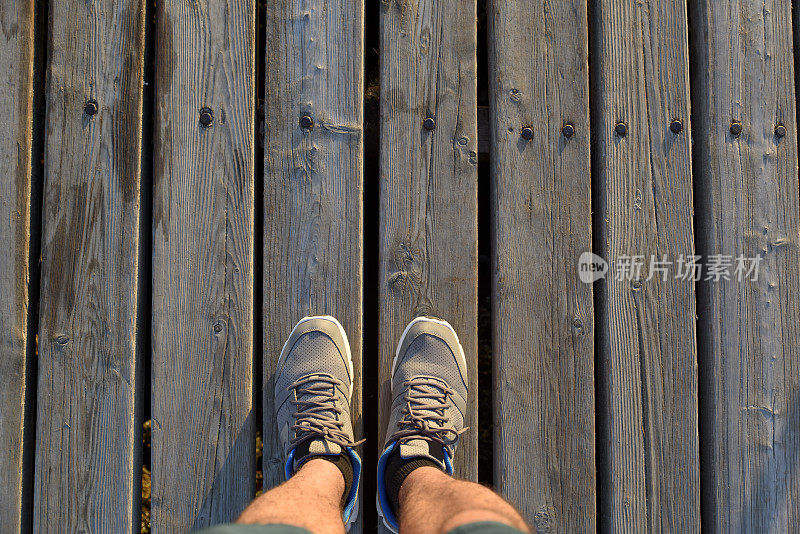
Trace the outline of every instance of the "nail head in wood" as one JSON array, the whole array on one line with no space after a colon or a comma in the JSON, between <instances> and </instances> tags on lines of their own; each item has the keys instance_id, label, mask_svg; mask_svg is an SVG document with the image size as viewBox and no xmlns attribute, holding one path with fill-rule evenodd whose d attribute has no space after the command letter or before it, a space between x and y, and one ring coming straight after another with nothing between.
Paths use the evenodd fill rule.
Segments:
<instances>
[{"instance_id":1,"label":"nail head in wood","mask_svg":"<svg viewBox=\"0 0 800 534\"><path fill-rule=\"evenodd\" d=\"M621 137L625 137L627 133L627 125L623 122L618 122L615 127L615 132L617 135Z\"/></svg>"},{"instance_id":2,"label":"nail head in wood","mask_svg":"<svg viewBox=\"0 0 800 534\"><path fill-rule=\"evenodd\" d=\"M97 101L93 99L91 99L86 102L84 109L84 113L89 116L94 116L98 112L99 108Z\"/></svg>"},{"instance_id":3,"label":"nail head in wood","mask_svg":"<svg viewBox=\"0 0 800 534\"><path fill-rule=\"evenodd\" d=\"M784 125L780 124L779 123L776 127L774 132L776 137L781 138L785 137L786 133L786 129Z\"/></svg>"},{"instance_id":4,"label":"nail head in wood","mask_svg":"<svg viewBox=\"0 0 800 534\"><path fill-rule=\"evenodd\" d=\"M435 123L435 119L432 117L426 117L423 122L423 126L426 130L430 131L434 130L436 125Z\"/></svg>"},{"instance_id":5,"label":"nail head in wood","mask_svg":"<svg viewBox=\"0 0 800 534\"><path fill-rule=\"evenodd\" d=\"M520 134L523 139L528 140L528 141L532 139L533 135L533 131L532 127L528 126L525 126L521 128Z\"/></svg>"},{"instance_id":6,"label":"nail head in wood","mask_svg":"<svg viewBox=\"0 0 800 534\"><path fill-rule=\"evenodd\" d=\"M671 123L670 125L670 129L672 133L677 135L677 134L681 133L682 129L682 123L679 119L674 119Z\"/></svg>"},{"instance_id":7,"label":"nail head in wood","mask_svg":"<svg viewBox=\"0 0 800 534\"><path fill-rule=\"evenodd\" d=\"M299 125L303 128L308 130L312 129L314 125L314 121L312 117L307 114L300 117L299 121Z\"/></svg>"},{"instance_id":8,"label":"nail head in wood","mask_svg":"<svg viewBox=\"0 0 800 534\"><path fill-rule=\"evenodd\" d=\"M200 110L199 121L202 126L207 128L212 126L213 122L213 110L208 107L204 107Z\"/></svg>"},{"instance_id":9,"label":"nail head in wood","mask_svg":"<svg viewBox=\"0 0 800 534\"><path fill-rule=\"evenodd\" d=\"M566 123L562 128L562 134L567 138L571 138L574 134L575 130L573 125L569 123Z\"/></svg>"},{"instance_id":10,"label":"nail head in wood","mask_svg":"<svg viewBox=\"0 0 800 534\"><path fill-rule=\"evenodd\" d=\"M733 121L730 126L730 133L735 136L739 136L741 134L742 130L742 124L738 121Z\"/></svg>"}]
</instances>

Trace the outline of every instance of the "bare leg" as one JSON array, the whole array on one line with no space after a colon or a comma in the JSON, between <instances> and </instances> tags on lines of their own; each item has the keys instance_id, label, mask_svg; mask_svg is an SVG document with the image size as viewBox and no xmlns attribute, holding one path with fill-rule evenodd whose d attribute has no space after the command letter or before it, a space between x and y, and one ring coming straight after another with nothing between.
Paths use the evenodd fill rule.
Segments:
<instances>
[{"instance_id":1,"label":"bare leg","mask_svg":"<svg viewBox=\"0 0 800 534\"><path fill-rule=\"evenodd\" d=\"M420 467L409 474L401 486L399 494L399 503L400 507L399 520L400 531L404 534L441 534L468 523L484 521L493 521L505 524L529 533L529 528L518 512L507 502L491 490L476 483L455 479L433 467Z\"/></svg>"},{"instance_id":2,"label":"bare leg","mask_svg":"<svg viewBox=\"0 0 800 534\"><path fill-rule=\"evenodd\" d=\"M312 459L306 463L287 481L263 494L256 499L245 509L236 522L252 524L283 524L301 527L318 534L344 534L341 501L345 486L342 474L336 466L326 460Z\"/></svg>"}]
</instances>

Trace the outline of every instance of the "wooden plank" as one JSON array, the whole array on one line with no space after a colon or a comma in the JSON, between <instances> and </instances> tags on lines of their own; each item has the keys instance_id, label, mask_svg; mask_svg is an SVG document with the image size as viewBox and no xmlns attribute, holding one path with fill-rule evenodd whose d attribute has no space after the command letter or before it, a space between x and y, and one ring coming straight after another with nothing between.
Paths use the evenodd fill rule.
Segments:
<instances>
[{"instance_id":1,"label":"wooden plank","mask_svg":"<svg viewBox=\"0 0 800 534\"><path fill-rule=\"evenodd\" d=\"M267 3L266 24L266 78L264 182L264 409L264 463L265 487L270 488L283 480L283 450L278 440L273 401L273 373L283 344L297 321L305 315L333 315L343 324L349 339L354 361L355 379L351 406L356 436L361 434L361 377L363 225L362 218L363 175L363 1L344 2L320 0L310 10L306 1L281 0ZM302 128L299 121L305 115L313 120L313 128Z\"/></svg>"},{"instance_id":2,"label":"wooden plank","mask_svg":"<svg viewBox=\"0 0 800 534\"><path fill-rule=\"evenodd\" d=\"M0 247L4 253L0 257L0 377L0 444L0 471L3 475L3 483L0 487L0 517L4 518L4 527L10 531L20 531L21 525L23 478L23 446L33 446L23 442L25 404L27 347L31 178L33 43L33 1L0 4L0 21L4 42L0 50L0 80L6 81L0 88L0 109L5 110L4 128L0 131L0 165L4 170L5 177L0 182Z\"/></svg>"},{"instance_id":3,"label":"wooden plank","mask_svg":"<svg viewBox=\"0 0 800 534\"><path fill-rule=\"evenodd\" d=\"M478 106L477 110L478 148L479 160L489 156L490 152L491 136L489 120L489 106ZM369 123L374 118L375 122L378 123L380 111L378 98L373 98L365 100L365 120ZM379 141L378 136L373 136L365 139L365 152L368 154L374 151L377 153Z\"/></svg>"},{"instance_id":4,"label":"wooden plank","mask_svg":"<svg viewBox=\"0 0 800 534\"><path fill-rule=\"evenodd\" d=\"M130 531L139 523L137 487L140 469L136 425L136 337L141 146L141 123L145 8L141 2L105 0L91 3L80 1L53 2L50 9L46 96L47 102L40 317L38 339L39 361L38 404L35 467L34 531ZM97 103L97 114L87 112L90 98Z\"/></svg>"},{"instance_id":5,"label":"wooden plank","mask_svg":"<svg viewBox=\"0 0 800 534\"><path fill-rule=\"evenodd\" d=\"M800 220L794 75L790 2L737 0L722 4L710 0L696 3L693 17L697 39L694 57L697 61L696 92L698 160L699 253L761 258L757 280L745 279L703 283L700 315L702 383L705 402L701 438L705 451L704 479L705 485L704 530L715 532L741 531L788 532L796 530L800 515L800 371L797 349L800 345ZM742 130L739 136L731 134L731 121L740 121ZM785 137L776 136L776 125L785 127Z\"/></svg>"},{"instance_id":6,"label":"wooden plank","mask_svg":"<svg viewBox=\"0 0 800 534\"><path fill-rule=\"evenodd\" d=\"M695 293L693 279L675 278L679 258L694 254L687 17L685 0L654 1L602 0L596 14L599 27L597 91L600 185L603 255L612 266L603 290L602 337L606 434L600 437L607 464L600 480L608 481L600 504L604 528L616 531L697 531L700 523L695 317ZM626 276L625 257L643 255L642 276ZM652 258L674 263L665 277L650 267ZM676 133L670 129L673 121L680 120L681 129ZM619 122L626 126L625 135L615 131Z\"/></svg>"},{"instance_id":7,"label":"wooden plank","mask_svg":"<svg viewBox=\"0 0 800 534\"><path fill-rule=\"evenodd\" d=\"M591 247L591 206L587 4L582 0L559 0L547 4L509 0L495 0L490 13L490 69L493 195L492 202L495 247L493 265L495 424L495 485L539 532L587 532L595 530L594 319L592 285L579 281L578 258ZM525 140L522 127L533 128L533 138ZM574 129L570 138L561 133L567 123Z\"/></svg>"},{"instance_id":8,"label":"wooden plank","mask_svg":"<svg viewBox=\"0 0 800 534\"><path fill-rule=\"evenodd\" d=\"M381 3L381 53L380 258L379 377L381 386L378 448L382 447L391 403L389 386L392 361L399 338L408 322L418 315L434 315L449 321L457 332L467 357L470 393L465 424L472 429L461 437L454 468L459 477L474 479L477 475L477 146L476 65L476 3L456 0L392 0ZM427 130L422 124L427 117L435 118L435 129Z\"/></svg>"},{"instance_id":9,"label":"wooden plank","mask_svg":"<svg viewBox=\"0 0 800 534\"><path fill-rule=\"evenodd\" d=\"M255 495L255 426L253 404L254 150L255 1L189 2L174 0L158 2L157 22L156 111L154 171L152 345L152 443L151 447L152 497L151 519L154 531L180 532L234 519ZM204 127L204 107L213 111L213 121Z\"/></svg>"}]
</instances>

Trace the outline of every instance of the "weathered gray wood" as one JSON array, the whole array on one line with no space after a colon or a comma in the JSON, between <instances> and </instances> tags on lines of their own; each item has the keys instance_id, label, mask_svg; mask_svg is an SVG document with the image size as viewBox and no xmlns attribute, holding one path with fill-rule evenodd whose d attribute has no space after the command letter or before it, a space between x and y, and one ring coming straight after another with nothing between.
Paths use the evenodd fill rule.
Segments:
<instances>
[{"instance_id":1,"label":"weathered gray wood","mask_svg":"<svg viewBox=\"0 0 800 534\"><path fill-rule=\"evenodd\" d=\"M477 106L478 147L479 159L486 157L490 154L490 150L491 136L489 120L489 106ZM379 113L379 103L377 98L365 100L365 119L368 123L373 115L377 116ZM377 146L379 140L377 135L371 138L367 137L365 140L365 151L369 153L373 149L378 150L373 145Z\"/></svg>"},{"instance_id":2,"label":"weathered gray wood","mask_svg":"<svg viewBox=\"0 0 800 534\"><path fill-rule=\"evenodd\" d=\"M283 480L283 451L278 442L273 402L273 375L280 350L295 323L305 315L333 315L343 324L351 344L355 374L352 413L357 439L361 432L362 227L363 164L363 1L355 0L346 2L322 0L311 5L300 0L280 0L267 3L266 32L266 74L264 182L264 367L264 484L269 488ZM301 128L298 120L306 114L315 121L312 129Z\"/></svg>"},{"instance_id":3,"label":"weathered gray wood","mask_svg":"<svg viewBox=\"0 0 800 534\"><path fill-rule=\"evenodd\" d=\"M800 308L800 223L795 96L790 2L739 0L724 3L710 1L696 2L694 35L698 35L693 57L697 62L696 91L698 167L698 253L762 258L757 281L704 282L698 331L704 332L700 349L705 407L700 439L708 453L704 472L706 492L704 526L714 532L795 532L800 518ZM732 120L741 121L742 131L738 138L730 133ZM782 139L774 134L776 125L783 124L787 135Z\"/></svg>"},{"instance_id":4,"label":"weathered gray wood","mask_svg":"<svg viewBox=\"0 0 800 534\"><path fill-rule=\"evenodd\" d=\"M596 103L599 114L600 216L602 220L602 254L612 265L604 288L601 318L605 405L606 435L598 436L608 463L600 479L608 482L601 501L601 518L608 531L695 531L700 528L695 317L695 293L693 280L675 279L677 266L673 264L666 277L650 269L651 256L673 262L694 253L693 230L691 148L689 113L688 40L685 1L600 0L595 13L599 25L597 49L598 69ZM642 277L618 277L620 263L627 256L644 255ZM683 128L678 135L669 129L673 120L680 120ZM625 137L614 132L618 121L628 126Z\"/></svg>"},{"instance_id":5,"label":"weathered gray wood","mask_svg":"<svg viewBox=\"0 0 800 534\"><path fill-rule=\"evenodd\" d=\"M4 171L4 177L0 181L0 222L0 273L0 444L0 515L3 519L3 528L11 532L21 529L23 448L26 444L23 439L23 415L25 411L27 328L28 314L30 198L31 188L31 148L33 53L33 0L0 4L0 30L4 39L0 51L0 107L5 113L4 127L0 131L0 166Z\"/></svg>"},{"instance_id":6,"label":"weathered gray wood","mask_svg":"<svg viewBox=\"0 0 800 534\"><path fill-rule=\"evenodd\" d=\"M457 332L467 357L470 393L466 424L472 429L461 437L455 463L457 476L473 479L477 476L477 210L476 12L475 3L453 0L382 1L381 71L380 278L379 358L380 414L378 447L382 447L391 402L389 386L392 361L399 338L408 322L418 315L434 315L449 321ZM435 118L435 130L427 131L422 124L428 116Z\"/></svg>"},{"instance_id":7,"label":"weathered gray wood","mask_svg":"<svg viewBox=\"0 0 800 534\"><path fill-rule=\"evenodd\" d=\"M591 250L590 143L588 96L588 38L586 1L560 0L549 3L494 0L490 13L490 68L494 239L495 253L493 267L495 416L495 481L497 489L521 510L538 532L589 532L595 530L594 312L591 284L583 284L578 277L578 259L583 251ZM572 125L575 133L570 139L561 134L564 124ZM533 138L528 141L521 136L522 127L533 127Z\"/></svg>"},{"instance_id":8,"label":"weathered gray wood","mask_svg":"<svg viewBox=\"0 0 800 534\"><path fill-rule=\"evenodd\" d=\"M50 9L46 97L47 101L40 316L38 339L39 361L38 404L35 466L34 531L131 531L138 522L136 484L139 473L134 406L138 384L135 373L140 182L142 90L145 10L142 2L105 0L89 3L81 1L53 2ZM88 99L97 101L98 113L92 117L83 111Z\"/></svg>"},{"instance_id":9,"label":"weathered gray wood","mask_svg":"<svg viewBox=\"0 0 800 534\"><path fill-rule=\"evenodd\" d=\"M151 522L155 532L182 532L235 518L255 494L255 447L252 385L254 229L254 126L255 3L251 1L188 2L181 0L158 1L153 226L152 377ZM213 109L213 123L207 128L200 123L201 108Z\"/></svg>"}]
</instances>

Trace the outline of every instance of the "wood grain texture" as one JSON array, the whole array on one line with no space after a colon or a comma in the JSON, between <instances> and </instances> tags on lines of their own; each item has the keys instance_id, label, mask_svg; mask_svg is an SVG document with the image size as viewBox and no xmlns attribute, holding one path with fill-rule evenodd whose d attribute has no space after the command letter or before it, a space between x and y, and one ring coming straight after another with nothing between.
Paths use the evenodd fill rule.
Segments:
<instances>
[{"instance_id":1,"label":"wood grain texture","mask_svg":"<svg viewBox=\"0 0 800 534\"><path fill-rule=\"evenodd\" d=\"M355 378L351 408L356 440L361 436L361 375L363 227L362 216L363 178L363 0L305 2L300 0L280 0L267 3L266 30L266 76L264 182L264 406L264 463L265 487L270 488L283 480L283 450L278 439L273 400L274 372L281 348L298 319L308 315L332 315L342 323L349 338L354 364ZM301 128L298 120L306 114L315 121L312 129Z\"/></svg>"},{"instance_id":2,"label":"wood grain texture","mask_svg":"<svg viewBox=\"0 0 800 534\"><path fill-rule=\"evenodd\" d=\"M654 1L600 0L596 14L599 28L597 105L601 112L598 126L603 256L609 261L612 270L604 286L601 329L606 407L607 435L599 437L608 460L601 512L605 529L617 531L695 531L699 529L699 462L697 412L697 375L695 329L695 290L693 280L675 279L676 266L665 276L650 270L650 257L675 262L694 253L687 16L685 0ZM643 255L645 263L641 278L617 279L617 267L625 256ZM615 134L615 125L621 121L627 125L627 136ZM677 118L684 128L676 135L669 125Z\"/></svg>"},{"instance_id":3,"label":"wood grain texture","mask_svg":"<svg viewBox=\"0 0 800 534\"><path fill-rule=\"evenodd\" d=\"M578 257L591 248L591 207L587 3L581 0L563 0L547 3L494 0L490 10L490 69L492 153L492 214L494 231L493 304L495 463L495 488L516 505L537 532L587 532L595 530L595 487L594 321L592 286L579 281ZM564 124L571 124L576 132L570 139L561 134ZM533 127L533 139L525 140L520 134L522 127Z\"/></svg>"},{"instance_id":4,"label":"wood grain texture","mask_svg":"<svg viewBox=\"0 0 800 534\"><path fill-rule=\"evenodd\" d=\"M0 255L0 378L0 462L0 515L3 519L3 528L9 531L19 531L21 523L23 472L23 446L33 447L23 441L25 404L27 347L31 179L33 43L33 1L0 4L0 30L3 39L0 54L0 107L4 112L4 126L0 131L0 168L4 169L4 175L0 182L0 250L5 252Z\"/></svg>"},{"instance_id":5,"label":"wood grain texture","mask_svg":"<svg viewBox=\"0 0 800 534\"><path fill-rule=\"evenodd\" d=\"M698 35L694 57L697 63L696 106L700 110L697 136L699 188L698 193L700 253L761 258L758 280L740 282L736 279L704 284L699 326L705 333L700 354L704 377L705 408L701 439L707 449L705 528L714 532L795 532L800 518L800 364L797 351L800 343L800 221L795 96L790 2L739 0L723 3L710 1L696 2L694 34ZM741 121L743 131L738 138L729 131L731 120ZM785 126L787 136L780 138L774 134L777 123Z\"/></svg>"},{"instance_id":6,"label":"wood grain texture","mask_svg":"<svg viewBox=\"0 0 800 534\"><path fill-rule=\"evenodd\" d=\"M469 395L465 425L472 429L461 437L454 464L456 475L473 480L477 475L477 144L476 70L476 3L463 0L388 0L381 3L381 143L380 170L380 284L379 351L380 414L378 447L382 448L390 404L391 362L404 327L417 315L435 315L450 322L458 334L467 358ZM436 118L435 130L427 131L422 124L428 116Z\"/></svg>"},{"instance_id":7,"label":"wood grain texture","mask_svg":"<svg viewBox=\"0 0 800 534\"><path fill-rule=\"evenodd\" d=\"M155 532L180 532L234 519L255 495L255 428L253 398L254 131L255 3L251 0L205 2L174 0L158 2L153 227L152 374L152 526ZM214 117L211 127L200 125L200 109L211 107Z\"/></svg>"},{"instance_id":8,"label":"wood grain texture","mask_svg":"<svg viewBox=\"0 0 800 534\"><path fill-rule=\"evenodd\" d=\"M137 346L136 342L141 128L144 34L144 8L141 2L105 0L88 3L81 1L55 2L50 5L46 97L47 101L40 313L38 339L39 361L38 402L35 466L34 531L132 531L139 521L137 488L140 469L135 415ZM88 99L97 100L98 112L93 117L83 112Z\"/></svg>"}]
</instances>

